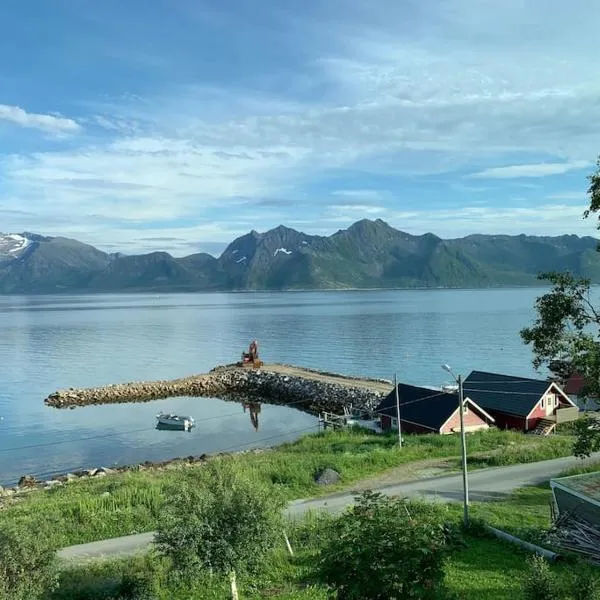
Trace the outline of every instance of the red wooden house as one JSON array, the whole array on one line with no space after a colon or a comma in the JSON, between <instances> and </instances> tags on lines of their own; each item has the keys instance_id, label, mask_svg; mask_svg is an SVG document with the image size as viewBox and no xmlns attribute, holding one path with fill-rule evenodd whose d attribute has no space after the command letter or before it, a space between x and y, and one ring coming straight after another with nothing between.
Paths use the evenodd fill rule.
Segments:
<instances>
[{"instance_id":1,"label":"red wooden house","mask_svg":"<svg viewBox=\"0 0 600 600\"><path fill-rule=\"evenodd\" d=\"M464 395L475 402L493 416L498 427L506 429L518 429L524 431L535 430L538 426L550 429L558 423L574 420L578 418L578 408L561 388L554 382L473 370L464 382Z\"/></svg>"},{"instance_id":2,"label":"red wooden house","mask_svg":"<svg viewBox=\"0 0 600 600\"><path fill-rule=\"evenodd\" d=\"M400 408L401 428L403 433L431 433L448 434L460 431L460 419L457 394L404 384L397 385ZM466 398L463 405L465 429L470 432L489 428L489 423L493 423L494 418L472 400ZM381 427L384 432L398 428L396 395L393 391L382 401L375 411L380 415Z\"/></svg>"}]
</instances>

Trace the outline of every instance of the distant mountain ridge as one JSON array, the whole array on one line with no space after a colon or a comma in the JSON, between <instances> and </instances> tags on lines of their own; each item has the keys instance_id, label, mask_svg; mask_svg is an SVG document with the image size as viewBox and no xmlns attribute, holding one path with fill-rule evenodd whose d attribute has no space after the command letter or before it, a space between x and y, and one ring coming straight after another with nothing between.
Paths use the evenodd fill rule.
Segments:
<instances>
[{"instance_id":1,"label":"distant mountain ridge","mask_svg":"<svg viewBox=\"0 0 600 600\"><path fill-rule=\"evenodd\" d=\"M47 237L31 233L0 234L0 294L31 294L104 292L213 291L442 287L453 288L470 288L536 285L538 272L551 270L568 271L600 284L600 256L595 238L566 235L551 237L519 235L470 235L462 238L445 240L431 233L415 236L395 229L384 221L364 219L329 236L309 235L281 225L264 233L253 231L234 240L218 258L204 252L177 259L164 251L138 255L109 254L78 241L61 237Z\"/></svg>"}]
</instances>

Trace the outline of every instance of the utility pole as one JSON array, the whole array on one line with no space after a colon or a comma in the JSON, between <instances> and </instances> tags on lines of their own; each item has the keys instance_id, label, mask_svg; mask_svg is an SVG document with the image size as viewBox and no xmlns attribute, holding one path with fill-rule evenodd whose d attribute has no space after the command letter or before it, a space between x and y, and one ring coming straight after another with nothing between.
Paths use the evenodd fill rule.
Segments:
<instances>
[{"instance_id":1,"label":"utility pole","mask_svg":"<svg viewBox=\"0 0 600 600\"><path fill-rule=\"evenodd\" d=\"M464 422L464 402L463 383L462 376L459 374L457 378L459 397L459 410L460 418L461 440L462 470L464 497L463 499L464 509L464 526L467 527L469 522L469 494L467 472L467 464L466 441Z\"/></svg>"},{"instance_id":2,"label":"utility pole","mask_svg":"<svg viewBox=\"0 0 600 600\"><path fill-rule=\"evenodd\" d=\"M400 405L398 388L397 381L397 376L395 372L394 377L394 383L396 403L397 414L398 430L398 440L399 446L401 449L402 445L401 421L400 416Z\"/></svg>"},{"instance_id":3,"label":"utility pole","mask_svg":"<svg viewBox=\"0 0 600 600\"><path fill-rule=\"evenodd\" d=\"M441 367L452 376L458 385L458 407L460 418L461 451L462 465L463 493L463 504L464 514L463 518L464 526L467 527L469 523L469 496L468 481L467 464L466 441L464 421L464 401L463 380L461 375L456 376L449 365L445 364Z\"/></svg>"}]
</instances>

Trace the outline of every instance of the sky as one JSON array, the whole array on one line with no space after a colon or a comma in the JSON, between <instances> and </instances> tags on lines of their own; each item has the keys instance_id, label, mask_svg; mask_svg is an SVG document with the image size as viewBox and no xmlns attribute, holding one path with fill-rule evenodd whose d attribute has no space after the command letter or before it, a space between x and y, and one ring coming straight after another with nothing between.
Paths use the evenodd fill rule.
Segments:
<instances>
[{"instance_id":1,"label":"sky","mask_svg":"<svg viewBox=\"0 0 600 600\"><path fill-rule=\"evenodd\" d=\"M231 240L253 229L264 231L281 224L312 234L328 235L362 218L379 218L412 235L431 232L448 239L473 233L557 235L567 233L596 236L595 219L583 219L588 181L600 152L600 67L595 50L600 23L600 4L595 0L305 0L219 0L151 0L4 0L0 4L0 231L70 236L105 250L132 253L166 249L177 257L202 250L218 255Z\"/></svg>"}]
</instances>

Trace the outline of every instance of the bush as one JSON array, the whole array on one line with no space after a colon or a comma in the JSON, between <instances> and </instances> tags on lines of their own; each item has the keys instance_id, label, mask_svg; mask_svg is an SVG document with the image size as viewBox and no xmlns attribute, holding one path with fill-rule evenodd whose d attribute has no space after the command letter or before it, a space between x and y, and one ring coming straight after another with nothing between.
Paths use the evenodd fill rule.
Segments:
<instances>
[{"instance_id":1,"label":"bush","mask_svg":"<svg viewBox=\"0 0 600 600\"><path fill-rule=\"evenodd\" d=\"M528 561L528 571L523 586L524 596L525 600L564 600L564 596L559 589L558 583L555 577L552 573L546 560L542 557L538 555L533 555Z\"/></svg>"},{"instance_id":2,"label":"bush","mask_svg":"<svg viewBox=\"0 0 600 600\"><path fill-rule=\"evenodd\" d=\"M0 600L35 600L52 591L57 586L57 573L54 565L55 559L55 549L50 542L51 537L39 529L33 530L7 523L0 523Z\"/></svg>"},{"instance_id":3,"label":"bush","mask_svg":"<svg viewBox=\"0 0 600 600\"><path fill-rule=\"evenodd\" d=\"M208 463L195 478L182 478L178 484L166 489L164 506L157 530L156 542L159 552L169 558L173 569L180 574L202 571L225 575L258 570L265 555L279 540L283 541L282 511L284 503L271 487L260 485L240 476L226 463Z\"/></svg>"},{"instance_id":4,"label":"bush","mask_svg":"<svg viewBox=\"0 0 600 600\"><path fill-rule=\"evenodd\" d=\"M146 569L142 571L129 570L123 576L119 586L119 600L157 600L159 585L157 579L157 575L152 569Z\"/></svg>"},{"instance_id":5,"label":"bush","mask_svg":"<svg viewBox=\"0 0 600 600\"><path fill-rule=\"evenodd\" d=\"M600 574L588 567L579 572L575 576L572 585L571 593L573 600L600 600Z\"/></svg>"},{"instance_id":6,"label":"bush","mask_svg":"<svg viewBox=\"0 0 600 600\"><path fill-rule=\"evenodd\" d=\"M444 581L444 567L445 559L453 546L451 539L457 533L443 524L439 509L434 506L410 504L400 499L389 499L379 494L367 491L358 498L355 506L331 524L328 537L320 553L318 571L323 581L335 590L338 600L388 600L409 598L430 599L443 597L446 593Z\"/></svg>"}]
</instances>

